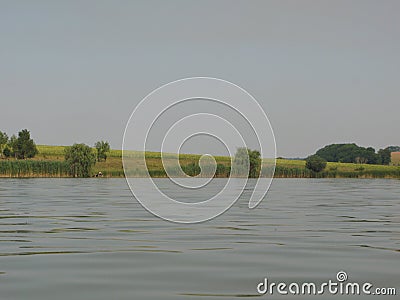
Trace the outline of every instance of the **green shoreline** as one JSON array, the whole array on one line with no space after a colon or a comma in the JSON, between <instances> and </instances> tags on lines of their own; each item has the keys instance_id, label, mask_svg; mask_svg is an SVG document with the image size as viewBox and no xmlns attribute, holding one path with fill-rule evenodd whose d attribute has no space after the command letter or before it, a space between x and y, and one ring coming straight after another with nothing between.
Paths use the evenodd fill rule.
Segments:
<instances>
[{"instance_id":1,"label":"green shoreline","mask_svg":"<svg viewBox=\"0 0 400 300\"><path fill-rule=\"evenodd\" d=\"M319 173L314 173L305 168L305 161L301 160L276 159L275 178L377 178L400 179L400 166L390 166L361 164L341 163L333 163L329 162L325 170ZM38 145L39 154L35 158L23 160L7 159L0 159L0 178L70 178L64 167L64 146L56 146ZM121 178L125 176L122 164L122 150L111 150L106 161L96 163L93 169L93 175L101 171L105 177L114 178ZM146 152L145 157L151 177L158 178L166 178L167 176L162 165L161 157L161 153L155 152ZM230 157L219 156L215 157L218 166L216 177L224 178L228 177L230 168ZM178 158L183 169L197 164L201 155L187 154L181 154ZM264 160L263 164L268 164L268 160ZM144 177L139 175L131 177Z\"/></svg>"}]
</instances>

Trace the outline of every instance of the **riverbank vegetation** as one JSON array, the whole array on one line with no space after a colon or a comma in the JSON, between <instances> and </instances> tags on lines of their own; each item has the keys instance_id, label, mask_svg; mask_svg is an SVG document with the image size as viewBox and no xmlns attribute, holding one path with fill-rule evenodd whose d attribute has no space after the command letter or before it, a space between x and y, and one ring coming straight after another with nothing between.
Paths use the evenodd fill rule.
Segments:
<instances>
[{"instance_id":1,"label":"riverbank vegetation","mask_svg":"<svg viewBox=\"0 0 400 300\"><path fill-rule=\"evenodd\" d=\"M277 159L274 167L274 160L262 159L259 151L239 147L235 156L232 160L235 165L231 168L231 157L219 156L214 157L216 165L206 162L201 170L199 163L201 155L189 154L178 154L151 152L145 152L146 169L131 168L128 174L124 174L121 150L111 150L108 142L102 141L96 142L93 148L83 144L75 144L71 146L58 146L36 145L28 130L24 129L9 138L5 132L0 132L0 177L111 177L141 177L150 175L152 177L167 177L167 173L172 176L182 176L181 168L186 175L197 176L202 172L206 175L213 174L217 177L225 178L230 176L255 178L260 175L265 178L272 175L275 166L275 176L279 178L400 178L400 167L392 165L391 154L400 150L399 146L390 146L377 152L371 147L366 148L351 144L334 144L323 147L305 160ZM130 166L139 166L143 156L141 152L133 151L127 151L125 157ZM176 165L176 158L179 158L180 167ZM212 158L205 160L213 162Z\"/></svg>"},{"instance_id":2,"label":"riverbank vegetation","mask_svg":"<svg viewBox=\"0 0 400 300\"><path fill-rule=\"evenodd\" d=\"M275 178L400 178L400 166L332 162L328 162L323 171L317 172L307 169L305 160L276 159L276 163ZM0 177L71 177L68 165L65 161L65 146L58 146L36 145L38 152L33 158L25 159L4 158L0 159ZM91 169L91 177L101 171L104 177L124 177L122 161L122 150L110 150L107 156L107 160L102 160L94 165ZM155 152L146 152L145 156L150 176L155 177L166 177L166 173L162 165L161 157L161 153ZM180 154L179 159L180 163L184 172L190 176L194 176L200 173L200 168L198 162L201 156L192 154ZM227 177L230 172L230 157L220 156L216 156L215 159L217 163L216 177ZM267 169L272 167L271 160L265 159L262 162ZM128 175L140 177L144 175L140 170L133 170L133 174ZM96 148L91 148L94 154L96 154ZM131 159L138 159L133 154ZM169 156L166 153L167 162ZM171 154L171 158L177 155Z\"/></svg>"}]
</instances>

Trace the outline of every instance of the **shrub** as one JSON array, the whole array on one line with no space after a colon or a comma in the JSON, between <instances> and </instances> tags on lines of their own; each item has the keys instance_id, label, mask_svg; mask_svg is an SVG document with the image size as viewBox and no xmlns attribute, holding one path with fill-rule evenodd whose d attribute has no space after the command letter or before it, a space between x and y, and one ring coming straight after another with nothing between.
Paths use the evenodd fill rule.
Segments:
<instances>
[{"instance_id":1,"label":"shrub","mask_svg":"<svg viewBox=\"0 0 400 300\"><path fill-rule=\"evenodd\" d=\"M312 155L306 158L306 168L315 172L320 172L324 170L327 164L327 161L323 158L317 155Z\"/></svg>"}]
</instances>

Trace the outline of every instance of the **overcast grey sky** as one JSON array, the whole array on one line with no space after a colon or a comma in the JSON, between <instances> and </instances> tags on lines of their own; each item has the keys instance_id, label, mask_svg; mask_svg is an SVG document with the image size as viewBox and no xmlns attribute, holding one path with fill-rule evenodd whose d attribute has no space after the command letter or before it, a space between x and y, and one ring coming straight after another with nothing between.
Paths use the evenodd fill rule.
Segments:
<instances>
[{"instance_id":1,"label":"overcast grey sky","mask_svg":"<svg viewBox=\"0 0 400 300\"><path fill-rule=\"evenodd\" d=\"M378 148L393 144L399 145L400 80L400 1L145 1L0 1L0 129L10 134L27 127L38 144L68 145L78 141L91 144L100 139L109 140L113 148L121 148L123 130L131 112L140 100L160 85L182 78L196 76L209 76L228 80L246 89L260 102L270 119L276 135L278 155L293 157L308 155L327 143L353 142Z\"/></svg>"}]
</instances>

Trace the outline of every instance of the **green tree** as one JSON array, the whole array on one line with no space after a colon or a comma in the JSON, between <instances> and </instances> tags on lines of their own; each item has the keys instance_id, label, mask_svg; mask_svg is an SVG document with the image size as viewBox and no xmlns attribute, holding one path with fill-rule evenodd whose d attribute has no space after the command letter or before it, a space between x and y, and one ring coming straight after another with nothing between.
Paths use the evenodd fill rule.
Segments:
<instances>
[{"instance_id":1,"label":"green tree","mask_svg":"<svg viewBox=\"0 0 400 300\"><path fill-rule=\"evenodd\" d=\"M260 152L256 150L249 150L250 167L249 172L249 177L252 178L258 178L260 174L261 169L261 165L262 161Z\"/></svg>"},{"instance_id":2,"label":"green tree","mask_svg":"<svg viewBox=\"0 0 400 300\"><path fill-rule=\"evenodd\" d=\"M65 160L67 164L70 175L74 177L90 177L92 168L96 164L96 159L95 155L90 147L82 143L83 144L75 144L72 146L65 148Z\"/></svg>"},{"instance_id":3,"label":"green tree","mask_svg":"<svg viewBox=\"0 0 400 300\"><path fill-rule=\"evenodd\" d=\"M2 152L5 157L8 158L12 155L10 148L7 146L3 149L3 152Z\"/></svg>"},{"instance_id":4,"label":"green tree","mask_svg":"<svg viewBox=\"0 0 400 300\"><path fill-rule=\"evenodd\" d=\"M385 148L386 149L380 149L378 152L378 164L387 165L389 165L391 161L391 151L389 149Z\"/></svg>"},{"instance_id":5,"label":"green tree","mask_svg":"<svg viewBox=\"0 0 400 300\"><path fill-rule=\"evenodd\" d=\"M99 141L95 143L95 147L97 151L97 161L99 161L100 162L103 158L105 162L107 158L107 154L110 150L110 146L108 142L106 141Z\"/></svg>"},{"instance_id":6,"label":"green tree","mask_svg":"<svg viewBox=\"0 0 400 300\"><path fill-rule=\"evenodd\" d=\"M400 146L389 146L386 148L384 149L387 150L391 152L400 152Z\"/></svg>"},{"instance_id":7,"label":"green tree","mask_svg":"<svg viewBox=\"0 0 400 300\"><path fill-rule=\"evenodd\" d=\"M34 142L30 137L30 133L26 128L18 133L18 137L17 139L12 141L13 146L12 144L14 154L18 159L33 158L38 152L38 151Z\"/></svg>"},{"instance_id":8,"label":"green tree","mask_svg":"<svg viewBox=\"0 0 400 300\"><path fill-rule=\"evenodd\" d=\"M0 158L2 155L4 146L8 143L8 137L6 133L0 131Z\"/></svg>"},{"instance_id":9,"label":"green tree","mask_svg":"<svg viewBox=\"0 0 400 300\"><path fill-rule=\"evenodd\" d=\"M312 155L306 158L306 168L315 172L320 172L324 170L327 164L327 161L323 158L317 155Z\"/></svg>"},{"instance_id":10,"label":"green tree","mask_svg":"<svg viewBox=\"0 0 400 300\"><path fill-rule=\"evenodd\" d=\"M8 148L12 149L11 150L10 153L10 157L11 155L14 156L16 159L17 157L17 137L14 135L12 135L9 140L8 145L7 143Z\"/></svg>"},{"instance_id":11,"label":"green tree","mask_svg":"<svg viewBox=\"0 0 400 300\"><path fill-rule=\"evenodd\" d=\"M259 177L261 168L261 163L262 161L260 152L256 150L252 150L247 148L238 148L233 162L234 164L234 169L238 174L233 175L246 176L250 178L255 178Z\"/></svg>"}]
</instances>

